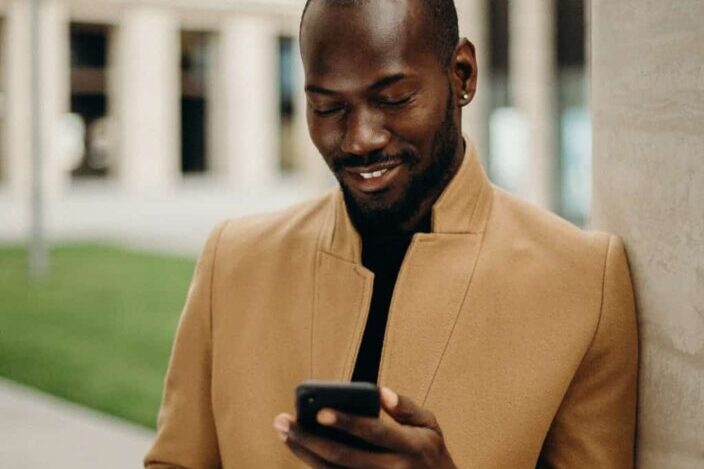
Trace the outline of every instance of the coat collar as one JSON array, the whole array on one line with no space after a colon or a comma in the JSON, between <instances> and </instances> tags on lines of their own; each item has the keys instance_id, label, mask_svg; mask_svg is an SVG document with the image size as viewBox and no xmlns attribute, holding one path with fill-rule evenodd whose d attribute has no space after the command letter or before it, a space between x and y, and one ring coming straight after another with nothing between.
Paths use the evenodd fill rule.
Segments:
<instances>
[{"instance_id":1,"label":"coat collar","mask_svg":"<svg viewBox=\"0 0 704 469\"><path fill-rule=\"evenodd\" d=\"M444 190L432 208L431 221L431 233L446 234L465 234L480 233L484 231L491 203L491 187L479 160L475 147L469 138L465 135L466 148L463 160L457 173ZM347 212L342 191L338 188L333 199L335 199L333 213L324 232L322 249L333 255L357 264L361 264L361 239L350 219Z\"/></svg>"},{"instance_id":2,"label":"coat collar","mask_svg":"<svg viewBox=\"0 0 704 469\"><path fill-rule=\"evenodd\" d=\"M439 365L445 345L450 339L453 326L463 304L479 253L492 199L492 189L480 165L474 148L470 144L459 170L432 209L432 233L416 233L404 259L390 306L387 329L393 332L385 338L379 374L379 384L390 386L419 402L424 402L431 384L431 378ZM314 301L311 320L311 378L336 381L350 379L369 311L374 275L361 264L361 240L347 214L342 193L338 191L326 225L323 229L316 260Z\"/></svg>"}]
</instances>

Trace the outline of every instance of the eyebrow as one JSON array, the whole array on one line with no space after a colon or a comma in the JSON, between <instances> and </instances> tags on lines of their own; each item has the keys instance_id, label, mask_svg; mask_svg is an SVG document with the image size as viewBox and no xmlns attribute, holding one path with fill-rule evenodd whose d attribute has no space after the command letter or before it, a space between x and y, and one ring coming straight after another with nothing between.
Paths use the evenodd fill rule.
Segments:
<instances>
[{"instance_id":1,"label":"eyebrow","mask_svg":"<svg viewBox=\"0 0 704 469\"><path fill-rule=\"evenodd\" d=\"M371 85L368 89L374 90L378 90L390 85L408 77L402 73L398 73L382 78ZM326 95L333 95L337 92L319 86L313 85L305 85L305 92Z\"/></svg>"}]
</instances>

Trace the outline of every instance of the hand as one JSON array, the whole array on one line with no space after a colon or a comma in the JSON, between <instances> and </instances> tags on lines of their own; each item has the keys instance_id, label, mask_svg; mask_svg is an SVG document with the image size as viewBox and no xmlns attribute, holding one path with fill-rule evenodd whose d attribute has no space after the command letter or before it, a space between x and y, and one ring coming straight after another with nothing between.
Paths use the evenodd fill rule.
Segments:
<instances>
[{"instance_id":1,"label":"hand","mask_svg":"<svg viewBox=\"0 0 704 469\"><path fill-rule=\"evenodd\" d=\"M371 452L355 448L311 434L298 427L293 417L287 414L279 414L274 420L274 426L287 446L298 458L313 468L412 468L457 469L445 445L442 432L433 414L429 411L418 406L408 398L394 393L388 388L382 388L380 393L382 409L393 418L394 422L384 422L377 418L362 417L344 413L331 409L321 409L317 415L318 422L344 431L383 448L387 452Z\"/></svg>"}]
</instances>

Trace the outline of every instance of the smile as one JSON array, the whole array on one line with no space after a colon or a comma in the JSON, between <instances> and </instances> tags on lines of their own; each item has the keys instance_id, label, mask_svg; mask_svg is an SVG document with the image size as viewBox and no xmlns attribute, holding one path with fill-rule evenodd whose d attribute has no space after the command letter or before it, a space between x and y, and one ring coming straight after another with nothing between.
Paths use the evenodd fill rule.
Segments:
<instances>
[{"instance_id":1,"label":"smile","mask_svg":"<svg viewBox=\"0 0 704 469\"><path fill-rule=\"evenodd\" d=\"M378 171L370 172L362 172L358 173L365 179L368 179L377 178L381 176L386 173L389 169L383 169Z\"/></svg>"},{"instance_id":2,"label":"smile","mask_svg":"<svg viewBox=\"0 0 704 469\"><path fill-rule=\"evenodd\" d=\"M345 168L348 184L359 192L366 193L376 193L388 189L395 181L404 165L399 161L393 161L364 167L351 167Z\"/></svg>"}]
</instances>

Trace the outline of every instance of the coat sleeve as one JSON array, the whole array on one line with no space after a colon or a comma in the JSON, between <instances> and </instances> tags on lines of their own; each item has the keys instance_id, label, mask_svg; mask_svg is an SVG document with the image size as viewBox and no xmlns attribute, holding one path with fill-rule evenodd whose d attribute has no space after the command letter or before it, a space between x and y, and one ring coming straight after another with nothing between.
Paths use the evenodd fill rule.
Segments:
<instances>
[{"instance_id":1,"label":"coat sleeve","mask_svg":"<svg viewBox=\"0 0 704 469\"><path fill-rule=\"evenodd\" d=\"M145 469L200 469L220 467L219 453L211 402L211 296L213 269L218 240L226 223L222 223L210 234L202 254L198 261L175 337L165 382L162 402L158 417L156 438L144 461Z\"/></svg>"},{"instance_id":2,"label":"coat sleeve","mask_svg":"<svg viewBox=\"0 0 704 469\"><path fill-rule=\"evenodd\" d=\"M611 236L607 250L604 273L601 312L595 335L589 348L569 387L549 432L538 464L538 468L578 468L626 469L634 467L634 448L637 392L638 344L636 318L633 292L628 265L622 242L616 237Z\"/></svg>"}]
</instances>

